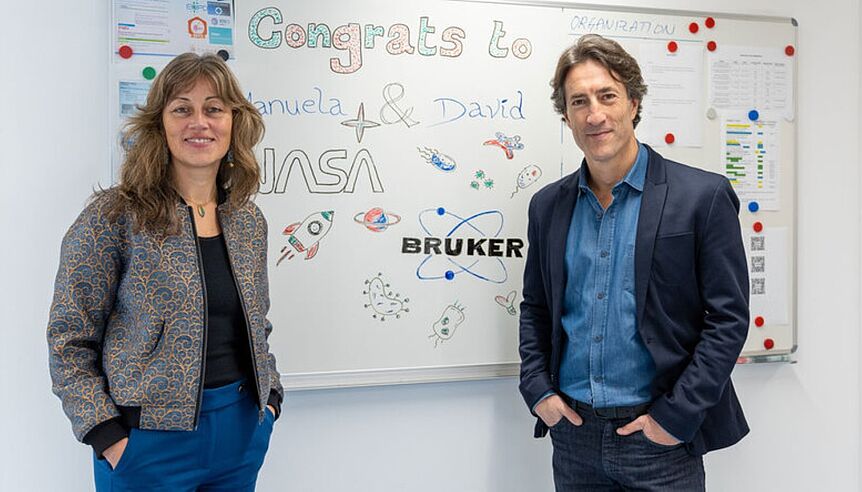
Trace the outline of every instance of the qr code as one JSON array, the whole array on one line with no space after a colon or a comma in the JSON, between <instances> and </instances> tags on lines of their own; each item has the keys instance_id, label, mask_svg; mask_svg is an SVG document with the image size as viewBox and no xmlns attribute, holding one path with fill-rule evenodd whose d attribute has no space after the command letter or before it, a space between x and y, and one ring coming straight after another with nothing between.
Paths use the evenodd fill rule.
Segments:
<instances>
[{"instance_id":1,"label":"qr code","mask_svg":"<svg viewBox=\"0 0 862 492\"><path fill-rule=\"evenodd\" d=\"M765 278L754 278L750 281L752 282L751 295L765 295Z\"/></svg>"},{"instance_id":2,"label":"qr code","mask_svg":"<svg viewBox=\"0 0 862 492\"><path fill-rule=\"evenodd\" d=\"M765 236L751 236L751 251L765 251Z\"/></svg>"},{"instance_id":3,"label":"qr code","mask_svg":"<svg viewBox=\"0 0 862 492\"><path fill-rule=\"evenodd\" d=\"M765 256L751 256L751 273L765 273Z\"/></svg>"}]
</instances>

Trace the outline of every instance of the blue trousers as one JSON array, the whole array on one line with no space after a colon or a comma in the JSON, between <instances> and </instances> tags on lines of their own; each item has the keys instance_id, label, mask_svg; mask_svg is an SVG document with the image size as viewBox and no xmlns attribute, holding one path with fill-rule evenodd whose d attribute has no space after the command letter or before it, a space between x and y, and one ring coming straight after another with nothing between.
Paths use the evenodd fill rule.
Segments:
<instances>
[{"instance_id":1,"label":"blue trousers","mask_svg":"<svg viewBox=\"0 0 862 492\"><path fill-rule=\"evenodd\" d=\"M615 430L635 419L607 419L598 417L589 411L577 410L584 422L581 426L574 426L565 417L550 429L553 446L553 467L556 492L643 491L657 491L692 492L705 490L705 475L701 456L691 456L683 445L665 446L652 442L640 431L625 437L618 435Z\"/></svg>"},{"instance_id":2,"label":"blue trousers","mask_svg":"<svg viewBox=\"0 0 862 492\"><path fill-rule=\"evenodd\" d=\"M258 472L263 463L268 446L274 418L269 410L265 411L265 422L259 423L254 391L238 382L217 388L204 390L198 428L193 431L161 431L132 429L126 449L115 469L104 459L94 458L94 478L97 492L121 491L184 492L225 491L237 492L254 490Z\"/></svg>"}]
</instances>

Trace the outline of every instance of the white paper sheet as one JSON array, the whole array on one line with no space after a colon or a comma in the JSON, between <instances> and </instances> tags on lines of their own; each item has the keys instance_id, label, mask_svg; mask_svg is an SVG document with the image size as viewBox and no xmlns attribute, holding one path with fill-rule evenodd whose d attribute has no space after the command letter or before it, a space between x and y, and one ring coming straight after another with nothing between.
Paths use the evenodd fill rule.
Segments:
<instances>
[{"instance_id":1,"label":"white paper sheet","mask_svg":"<svg viewBox=\"0 0 862 492\"><path fill-rule=\"evenodd\" d=\"M793 77L794 58L785 54L781 48L759 48L722 45L714 52L708 54L709 77L708 104L717 110L738 110L747 112L751 110L776 112L791 121L794 117L793 96L794 92Z\"/></svg>"},{"instance_id":2,"label":"white paper sheet","mask_svg":"<svg viewBox=\"0 0 862 492\"><path fill-rule=\"evenodd\" d=\"M744 238L750 281L750 310L752 318L763 316L766 325L786 325L789 321L790 292L788 288L790 284L789 253L789 232L787 227L771 227L767 226L761 233L748 232Z\"/></svg>"},{"instance_id":3,"label":"white paper sheet","mask_svg":"<svg viewBox=\"0 0 862 492\"><path fill-rule=\"evenodd\" d=\"M123 120L135 113L137 105L144 105L152 82L125 81L121 80L119 83L119 103L118 107L119 111L119 115Z\"/></svg>"},{"instance_id":4,"label":"white paper sheet","mask_svg":"<svg viewBox=\"0 0 862 492\"><path fill-rule=\"evenodd\" d=\"M666 146L665 137L670 132L674 137L674 146L691 147L702 147L704 111L704 102L702 93L703 81L703 46L699 43L679 43L679 49L674 53L669 52L665 41L644 42L639 51L638 59L645 82L648 87L648 93L644 100L642 118L637 130L638 136L642 141L658 147Z\"/></svg>"},{"instance_id":5,"label":"white paper sheet","mask_svg":"<svg viewBox=\"0 0 862 492\"><path fill-rule=\"evenodd\" d=\"M113 10L115 31L115 53L123 44L131 47L135 56L167 56L172 57L188 51L199 53L225 50L233 58L234 30L234 0L209 1L205 0L171 1L167 0L114 0Z\"/></svg>"},{"instance_id":6,"label":"white paper sheet","mask_svg":"<svg viewBox=\"0 0 862 492\"><path fill-rule=\"evenodd\" d=\"M761 119L754 122L738 116L721 118L721 143L719 160L722 164L725 176L729 179L743 206L748 207L749 202L757 202L760 210L778 211L780 207L779 195L780 169L779 149L780 135L778 121Z\"/></svg>"}]
</instances>

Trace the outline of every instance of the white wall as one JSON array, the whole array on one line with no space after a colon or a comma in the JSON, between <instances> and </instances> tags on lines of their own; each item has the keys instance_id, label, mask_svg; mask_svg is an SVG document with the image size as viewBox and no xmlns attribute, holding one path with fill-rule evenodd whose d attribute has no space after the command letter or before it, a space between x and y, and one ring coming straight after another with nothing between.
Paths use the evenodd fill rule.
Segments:
<instances>
[{"instance_id":1,"label":"white wall","mask_svg":"<svg viewBox=\"0 0 862 492\"><path fill-rule=\"evenodd\" d=\"M775 2L768 0L652 0L651 7L794 16L799 22L799 343L798 364L739 367L734 376L753 431L739 446L707 456L709 490L859 491L860 435L860 241L860 73L859 4L853 0ZM79 491L92 489L89 450L74 441L58 402L50 393L44 332L61 236L82 206L93 185L107 176L106 26L108 21L104 0L83 0L74 3L46 0L37 11L21 2L5 2L0 28L0 231L2 339L0 346L0 490ZM305 392L290 395L284 417L277 425L271 450L260 480L261 491L538 491L551 490L549 442L531 440L531 422L516 392L515 379L493 381ZM632 6L633 0L607 3Z\"/></svg>"}]
</instances>

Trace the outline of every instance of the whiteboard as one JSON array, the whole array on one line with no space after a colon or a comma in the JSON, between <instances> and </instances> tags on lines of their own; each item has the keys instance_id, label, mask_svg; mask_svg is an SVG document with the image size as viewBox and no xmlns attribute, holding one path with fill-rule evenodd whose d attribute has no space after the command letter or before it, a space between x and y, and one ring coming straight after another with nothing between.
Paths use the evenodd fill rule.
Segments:
<instances>
[{"instance_id":1,"label":"whiteboard","mask_svg":"<svg viewBox=\"0 0 862 492\"><path fill-rule=\"evenodd\" d=\"M763 317L762 326L752 325L743 355L749 360L780 357L795 351L795 57L784 54L785 46L796 46L796 29L790 20L702 13L596 8L582 5L493 3L433 0L421 3L253 0L233 4L235 32L230 63L249 98L264 116L267 132L257 151L263 178L257 202L268 219L272 334L270 340L287 388L311 388L480 378L518 374L518 308L526 250L526 210L532 193L578 168L583 155L551 106L549 82L560 52L580 35L591 31L616 39L651 70L638 138L669 158L724 174L730 172L727 155L737 147L758 144L758 131L770 137L766 180L750 178L762 161L739 171L739 192L747 186L740 216L752 277L766 281L765 294L752 295L752 319ZM747 119L749 107L735 107L716 86L732 93L742 83L759 101L776 99L757 92L777 85L756 70L740 77L739 52L754 52L785 65L783 107L758 102L759 121ZM697 80L695 96L685 105L695 120L676 120L663 112L681 80ZM136 56L127 61L113 54L112 84L135 78L141 64L162 68L167 60ZM689 69L682 79L674 63L685 58ZM747 210L749 200L763 204L757 212ZM668 59L670 41L677 43L675 55ZM664 143L668 132L677 136L673 144ZM706 28L707 15L716 23Z\"/></svg>"}]
</instances>

